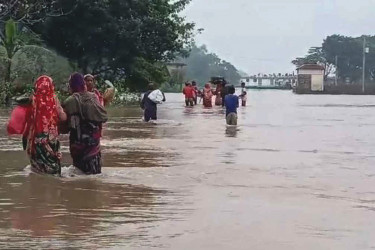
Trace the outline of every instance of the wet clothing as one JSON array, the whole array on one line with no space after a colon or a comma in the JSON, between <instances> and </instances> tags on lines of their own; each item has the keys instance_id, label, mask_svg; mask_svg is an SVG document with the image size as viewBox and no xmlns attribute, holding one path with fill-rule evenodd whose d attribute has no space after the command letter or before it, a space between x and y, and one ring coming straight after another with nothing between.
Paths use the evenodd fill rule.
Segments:
<instances>
[{"instance_id":1,"label":"wet clothing","mask_svg":"<svg viewBox=\"0 0 375 250\"><path fill-rule=\"evenodd\" d=\"M59 118L57 108L57 100L55 94L53 82L51 78L47 76L42 76L37 79L34 88L34 93L32 97L32 103L30 107L30 112L27 113L27 121L23 135L23 142L30 160L32 170L39 173L54 174L61 175L60 152L59 153L60 144L58 138L58 128Z\"/></svg>"},{"instance_id":2,"label":"wet clothing","mask_svg":"<svg viewBox=\"0 0 375 250\"><path fill-rule=\"evenodd\" d=\"M144 120L147 122L151 120L157 120L157 103L153 102L148 96L154 91L152 90L148 90L144 95L141 102L141 107L144 111ZM164 93L162 93L164 98L163 101L165 101L165 98Z\"/></svg>"},{"instance_id":3,"label":"wet clothing","mask_svg":"<svg viewBox=\"0 0 375 250\"><path fill-rule=\"evenodd\" d=\"M215 105L217 106L221 106L222 104L222 97L220 95L216 95L215 98Z\"/></svg>"},{"instance_id":4,"label":"wet clothing","mask_svg":"<svg viewBox=\"0 0 375 250\"><path fill-rule=\"evenodd\" d=\"M197 102L199 91L197 86L192 86L193 90L193 92L194 98L193 96L194 105L197 105Z\"/></svg>"},{"instance_id":5,"label":"wet clothing","mask_svg":"<svg viewBox=\"0 0 375 250\"><path fill-rule=\"evenodd\" d=\"M186 106L193 106L194 104L195 92L194 88L191 86L185 86L183 90L183 94L185 95L185 102Z\"/></svg>"},{"instance_id":6,"label":"wet clothing","mask_svg":"<svg viewBox=\"0 0 375 250\"><path fill-rule=\"evenodd\" d=\"M186 106L194 106L195 100L194 102L194 98L185 98L185 102Z\"/></svg>"},{"instance_id":7,"label":"wet clothing","mask_svg":"<svg viewBox=\"0 0 375 250\"><path fill-rule=\"evenodd\" d=\"M203 90L203 103L204 107L212 107L212 99L213 93L211 88L209 84L206 84L204 89Z\"/></svg>"},{"instance_id":8,"label":"wet clothing","mask_svg":"<svg viewBox=\"0 0 375 250\"><path fill-rule=\"evenodd\" d=\"M101 158L100 143L102 124L108 120L107 113L95 94L90 92L85 91L83 92L75 93L64 102L64 108L68 116L68 128L70 135L70 151L74 166L78 168L83 172L87 174L97 174L101 173L102 162Z\"/></svg>"},{"instance_id":9,"label":"wet clothing","mask_svg":"<svg viewBox=\"0 0 375 250\"><path fill-rule=\"evenodd\" d=\"M231 113L229 113L226 117L226 121L227 125L237 125L237 114L233 112Z\"/></svg>"},{"instance_id":10,"label":"wet clothing","mask_svg":"<svg viewBox=\"0 0 375 250\"><path fill-rule=\"evenodd\" d=\"M61 175L61 165L59 157L57 154L60 149L60 143L57 139L55 140L50 140L48 134L42 133L37 135L34 139L34 143L33 147L36 153L30 155L31 168L34 172L41 173L56 175Z\"/></svg>"},{"instance_id":11,"label":"wet clothing","mask_svg":"<svg viewBox=\"0 0 375 250\"><path fill-rule=\"evenodd\" d=\"M195 95L195 91L193 87L191 86L185 86L183 89L183 94L184 94L186 99L191 99L189 98L193 99Z\"/></svg>"},{"instance_id":12,"label":"wet clothing","mask_svg":"<svg viewBox=\"0 0 375 250\"><path fill-rule=\"evenodd\" d=\"M222 93L221 95L222 91L222 84L220 83L218 83L216 87L215 94L215 104L216 106L220 106L223 104Z\"/></svg>"},{"instance_id":13,"label":"wet clothing","mask_svg":"<svg viewBox=\"0 0 375 250\"><path fill-rule=\"evenodd\" d=\"M246 88L242 88L240 97L241 99L241 106L246 106L247 96Z\"/></svg>"},{"instance_id":14,"label":"wet clothing","mask_svg":"<svg viewBox=\"0 0 375 250\"><path fill-rule=\"evenodd\" d=\"M239 100L238 96L231 94L230 94L225 97L226 117L227 116L231 113L236 113L237 115L237 110L239 102Z\"/></svg>"},{"instance_id":15,"label":"wet clothing","mask_svg":"<svg viewBox=\"0 0 375 250\"><path fill-rule=\"evenodd\" d=\"M223 108L225 104L225 98L228 94L228 90L229 86L225 86L225 84L222 88L221 94L222 102L221 104Z\"/></svg>"}]
</instances>

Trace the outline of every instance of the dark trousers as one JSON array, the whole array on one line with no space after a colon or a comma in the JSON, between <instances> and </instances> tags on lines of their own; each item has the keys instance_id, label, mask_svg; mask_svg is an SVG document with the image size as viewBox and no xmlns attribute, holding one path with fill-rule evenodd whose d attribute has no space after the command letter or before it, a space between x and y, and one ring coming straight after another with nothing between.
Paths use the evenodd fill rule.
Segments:
<instances>
[{"instance_id":1,"label":"dark trousers","mask_svg":"<svg viewBox=\"0 0 375 250\"><path fill-rule=\"evenodd\" d=\"M186 106L194 106L194 102L193 98L186 98L185 101Z\"/></svg>"},{"instance_id":2,"label":"dark trousers","mask_svg":"<svg viewBox=\"0 0 375 250\"><path fill-rule=\"evenodd\" d=\"M150 121L151 120L157 120L157 109L155 108L146 108L144 112L144 118L146 122Z\"/></svg>"}]
</instances>

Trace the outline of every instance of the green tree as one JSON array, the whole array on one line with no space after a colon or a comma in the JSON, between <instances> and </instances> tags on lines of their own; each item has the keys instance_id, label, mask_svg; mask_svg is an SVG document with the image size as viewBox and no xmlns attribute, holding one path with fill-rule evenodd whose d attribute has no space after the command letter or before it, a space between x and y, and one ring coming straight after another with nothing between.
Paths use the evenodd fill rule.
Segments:
<instances>
[{"instance_id":1,"label":"green tree","mask_svg":"<svg viewBox=\"0 0 375 250\"><path fill-rule=\"evenodd\" d=\"M0 47L2 52L0 55L2 58L3 64L5 64L5 82L11 82L11 74L12 60L15 54L22 48L28 45L34 44L40 44L40 39L34 34L30 32L25 28L20 31L19 25L13 20L11 19L5 22L4 31L0 33Z\"/></svg>"},{"instance_id":2,"label":"green tree","mask_svg":"<svg viewBox=\"0 0 375 250\"><path fill-rule=\"evenodd\" d=\"M59 1L53 0L0 0L0 20L4 21L7 20L12 19L19 23L31 25L32 24L44 21L48 17L55 17L67 14L75 7L74 2L77 0L65 0L70 2L73 4L67 5L62 5ZM63 8L63 6L69 6L69 9Z\"/></svg>"},{"instance_id":3,"label":"green tree","mask_svg":"<svg viewBox=\"0 0 375 250\"><path fill-rule=\"evenodd\" d=\"M213 76L221 76L226 78L229 82L233 84L237 84L241 77L238 71L235 66L228 62L219 58L216 54L209 53L205 45L198 47L194 44L191 49L190 54L184 61L187 65L187 78L198 82L202 85L206 82Z\"/></svg>"},{"instance_id":4,"label":"green tree","mask_svg":"<svg viewBox=\"0 0 375 250\"><path fill-rule=\"evenodd\" d=\"M336 67L339 78L342 79L349 77L353 81L357 81L361 78L362 66L362 60L363 50L362 46L361 39L349 37L338 35L333 35L327 37L324 41L322 47L327 57L327 61L335 65L336 57L337 55L337 63Z\"/></svg>"},{"instance_id":5,"label":"green tree","mask_svg":"<svg viewBox=\"0 0 375 250\"><path fill-rule=\"evenodd\" d=\"M335 67L333 63L329 61L329 58L326 52L323 48L324 47L311 47L308 51L308 52L306 56L301 58L297 58L292 61L292 63L298 67L303 65L304 64L318 64L324 67L325 71L325 80L328 76L328 75L332 73Z\"/></svg>"},{"instance_id":6,"label":"green tree","mask_svg":"<svg viewBox=\"0 0 375 250\"><path fill-rule=\"evenodd\" d=\"M349 78L351 82L358 82L362 79L363 56L363 45L364 37L350 37L339 35L331 35L324 40L321 47L312 47L306 56L301 58L297 58L291 62L298 66L307 63L316 63L325 67L326 71L326 76L332 72L334 68L337 71L338 78L342 80ZM370 47L370 52L366 56L366 62L365 75L366 81L375 81L375 36L366 36L366 47Z\"/></svg>"},{"instance_id":7,"label":"green tree","mask_svg":"<svg viewBox=\"0 0 375 250\"><path fill-rule=\"evenodd\" d=\"M68 71L69 66L67 61L63 58L58 56L51 51L41 46L41 41L38 36L29 31L26 27L20 29L20 26L13 20L11 19L6 22L4 31L0 37L0 77L2 101L7 101L11 96L12 89L16 87L21 87L28 84L32 84L36 77L42 74L47 74L58 79L61 79L63 74ZM68 74L64 77L67 78Z\"/></svg>"},{"instance_id":8,"label":"green tree","mask_svg":"<svg viewBox=\"0 0 375 250\"><path fill-rule=\"evenodd\" d=\"M171 1L167 0L113 0L109 1L95 0L77 0L76 4L71 1L59 0L65 10L75 4L74 10L68 15L54 18L48 18L46 22L33 26L33 30L41 34L44 41L52 48L70 60L77 63L78 67L85 73L99 74L109 79L126 78L135 87L143 89L145 82L143 81L135 85L140 75L133 72L141 73L144 69L137 69L136 66L147 64L149 70L157 72L157 63L161 61L167 61L173 58L175 54L184 50L185 46L191 43L195 24L187 22L179 14L190 0ZM142 63L138 63L141 57ZM151 65L156 67L152 69Z\"/></svg>"}]
</instances>

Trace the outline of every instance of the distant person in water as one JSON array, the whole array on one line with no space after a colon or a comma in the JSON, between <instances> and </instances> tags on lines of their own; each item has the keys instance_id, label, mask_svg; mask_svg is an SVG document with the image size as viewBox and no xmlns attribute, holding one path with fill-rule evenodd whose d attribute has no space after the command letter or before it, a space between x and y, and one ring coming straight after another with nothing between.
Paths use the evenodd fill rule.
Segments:
<instances>
[{"instance_id":1,"label":"distant person in water","mask_svg":"<svg viewBox=\"0 0 375 250\"><path fill-rule=\"evenodd\" d=\"M194 90L191 84L192 83L187 82L186 81L185 86L183 89L183 93L185 96L185 102L186 106L194 106Z\"/></svg>"},{"instance_id":2,"label":"distant person in water","mask_svg":"<svg viewBox=\"0 0 375 250\"><path fill-rule=\"evenodd\" d=\"M241 106L244 106L242 107L246 106L247 98L247 93L246 89L245 84L243 81L241 84L241 95L239 96L241 100Z\"/></svg>"},{"instance_id":3,"label":"distant person in water","mask_svg":"<svg viewBox=\"0 0 375 250\"><path fill-rule=\"evenodd\" d=\"M228 93L228 87L229 87L226 81L224 80L222 84L222 89L221 94L222 102L221 104L223 108L225 103L225 98Z\"/></svg>"},{"instance_id":4,"label":"distant person in water","mask_svg":"<svg viewBox=\"0 0 375 250\"><path fill-rule=\"evenodd\" d=\"M84 76L78 72L71 75L69 82L69 90L71 94L64 103L64 109L68 116L67 131L63 132L70 132L69 142L70 140L70 151L73 161L73 165L86 174L101 174L102 162L100 144L101 132L102 124L108 120L107 113L103 106L99 101L97 97L94 93L87 91L87 87L84 80Z\"/></svg>"},{"instance_id":5,"label":"distant person in water","mask_svg":"<svg viewBox=\"0 0 375 250\"><path fill-rule=\"evenodd\" d=\"M103 82L105 83L107 87L103 94L101 94L99 90L96 87L96 83L95 78L94 76L90 74L86 74L84 77L84 79L87 89L87 91L94 93L97 97L99 101L103 106L107 106L113 99L115 93L115 89L113 85L110 81L106 80Z\"/></svg>"},{"instance_id":6,"label":"distant person in water","mask_svg":"<svg viewBox=\"0 0 375 250\"><path fill-rule=\"evenodd\" d=\"M154 120L153 121L157 120L157 104L161 104L161 103L166 101L166 99L164 93L158 89L156 87L154 83L149 83L148 87L148 91L144 94L141 103L141 107L144 111L144 120L147 122Z\"/></svg>"},{"instance_id":7,"label":"distant person in water","mask_svg":"<svg viewBox=\"0 0 375 250\"><path fill-rule=\"evenodd\" d=\"M208 108L212 107L212 103L213 91L212 91L210 83L207 83L206 82L205 87L203 90L203 103L204 107Z\"/></svg>"},{"instance_id":8,"label":"distant person in water","mask_svg":"<svg viewBox=\"0 0 375 250\"><path fill-rule=\"evenodd\" d=\"M215 96L215 105L217 106L221 106L222 104L222 97L221 95L223 87L222 82L218 83L216 85L215 94L214 92Z\"/></svg>"},{"instance_id":9,"label":"distant person in water","mask_svg":"<svg viewBox=\"0 0 375 250\"><path fill-rule=\"evenodd\" d=\"M227 125L237 125L237 109L239 105L239 100L238 96L235 95L235 89L233 85L229 86L228 87L228 93L225 97L224 103L226 108L226 121Z\"/></svg>"},{"instance_id":10,"label":"distant person in water","mask_svg":"<svg viewBox=\"0 0 375 250\"><path fill-rule=\"evenodd\" d=\"M197 83L194 81L192 81L193 95L194 106L195 105L197 105L197 101L199 93L200 92L197 86Z\"/></svg>"}]
</instances>

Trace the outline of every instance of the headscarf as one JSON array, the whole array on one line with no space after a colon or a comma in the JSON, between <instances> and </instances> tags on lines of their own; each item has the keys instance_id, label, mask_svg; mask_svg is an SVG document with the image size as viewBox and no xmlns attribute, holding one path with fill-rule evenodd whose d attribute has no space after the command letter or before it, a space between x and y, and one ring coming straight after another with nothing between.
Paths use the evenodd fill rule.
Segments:
<instances>
[{"instance_id":1,"label":"headscarf","mask_svg":"<svg viewBox=\"0 0 375 250\"><path fill-rule=\"evenodd\" d=\"M91 74L88 74L84 75L84 80L85 80L89 77L95 79L93 75Z\"/></svg>"},{"instance_id":2,"label":"headscarf","mask_svg":"<svg viewBox=\"0 0 375 250\"><path fill-rule=\"evenodd\" d=\"M73 73L70 77L69 82L70 89L71 89L73 93L79 92L83 92L85 91L85 87L84 76L82 74L75 72L77 73Z\"/></svg>"},{"instance_id":3,"label":"headscarf","mask_svg":"<svg viewBox=\"0 0 375 250\"><path fill-rule=\"evenodd\" d=\"M49 76L43 75L36 80L34 87L34 93L32 97L32 106L30 127L29 138L29 153L33 153L34 147L34 143L35 137L39 134L44 133L49 135L49 139L57 138L58 132L57 127L58 121L58 117L53 80Z\"/></svg>"}]
</instances>

